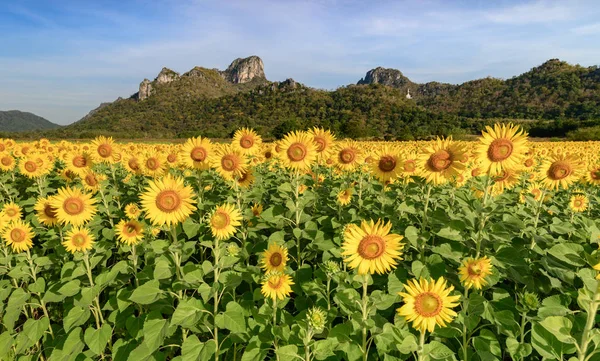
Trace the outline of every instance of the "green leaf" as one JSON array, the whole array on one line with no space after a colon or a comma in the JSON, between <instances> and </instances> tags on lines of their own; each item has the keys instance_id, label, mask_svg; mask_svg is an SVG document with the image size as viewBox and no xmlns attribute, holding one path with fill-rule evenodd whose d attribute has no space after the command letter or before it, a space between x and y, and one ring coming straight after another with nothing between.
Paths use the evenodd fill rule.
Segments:
<instances>
[{"instance_id":1,"label":"green leaf","mask_svg":"<svg viewBox=\"0 0 600 361\"><path fill-rule=\"evenodd\" d=\"M560 243L555 245L547 251L549 254L566 263L571 265L580 267L586 265L586 262L580 256L583 252L583 248L581 245L573 243Z\"/></svg>"},{"instance_id":2,"label":"green leaf","mask_svg":"<svg viewBox=\"0 0 600 361\"><path fill-rule=\"evenodd\" d=\"M13 291L8 300L8 302L2 322L7 329L12 330L14 327L14 323L18 320L21 313L23 307L31 295L21 288L18 288Z\"/></svg>"},{"instance_id":3,"label":"green leaf","mask_svg":"<svg viewBox=\"0 0 600 361\"><path fill-rule=\"evenodd\" d=\"M278 347L276 350L276 355L281 358L284 358L284 360L289 361L293 360L297 358L302 358L298 353L298 347L295 345L285 345L287 346Z\"/></svg>"},{"instance_id":4,"label":"green leaf","mask_svg":"<svg viewBox=\"0 0 600 361\"><path fill-rule=\"evenodd\" d=\"M577 342L570 334L573 324L568 318L561 316L550 316L541 321L539 324L543 326L547 330L555 336L559 341L564 343L573 344Z\"/></svg>"},{"instance_id":5,"label":"green leaf","mask_svg":"<svg viewBox=\"0 0 600 361\"><path fill-rule=\"evenodd\" d=\"M89 309L90 308L86 308L78 306L75 306L69 310L66 316L63 320L63 325L65 332L69 332L73 328L85 324L89 318L91 313Z\"/></svg>"},{"instance_id":6,"label":"green leaf","mask_svg":"<svg viewBox=\"0 0 600 361\"><path fill-rule=\"evenodd\" d=\"M479 336L473 338L473 345L479 356L483 359L489 360L494 359L500 359L502 355L502 350L500 344L497 339L495 335L490 331L485 329L481 331Z\"/></svg>"},{"instance_id":7,"label":"green leaf","mask_svg":"<svg viewBox=\"0 0 600 361\"><path fill-rule=\"evenodd\" d=\"M231 300L226 307L226 311L217 315L216 319L216 323L219 328L227 329L234 333L242 333L246 332L246 322L243 308L237 303Z\"/></svg>"},{"instance_id":8,"label":"green leaf","mask_svg":"<svg viewBox=\"0 0 600 361\"><path fill-rule=\"evenodd\" d=\"M26 320L23 326L22 331L18 333L15 341L16 347L16 353L19 354L31 347L39 340L48 329L50 323L49 318L45 316L37 320L31 318Z\"/></svg>"},{"instance_id":9,"label":"green leaf","mask_svg":"<svg viewBox=\"0 0 600 361\"><path fill-rule=\"evenodd\" d=\"M189 298L191 299L182 300L178 305L173 314L171 318L170 325L175 326L179 325L185 328L190 328L194 326L199 320L205 307L201 300L194 298Z\"/></svg>"},{"instance_id":10,"label":"green leaf","mask_svg":"<svg viewBox=\"0 0 600 361\"><path fill-rule=\"evenodd\" d=\"M550 332L538 323L534 323L531 332L531 340L533 348L543 357L549 359L562 359L564 355L575 353L576 349L574 345L561 342Z\"/></svg>"},{"instance_id":11,"label":"green leaf","mask_svg":"<svg viewBox=\"0 0 600 361\"><path fill-rule=\"evenodd\" d=\"M153 276L155 280L167 279L172 277L174 273L174 272L169 261L164 258L159 258L156 263L154 269Z\"/></svg>"},{"instance_id":12,"label":"green leaf","mask_svg":"<svg viewBox=\"0 0 600 361\"><path fill-rule=\"evenodd\" d=\"M406 239L410 242L412 246L417 247L418 245L418 239L419 233L417 228L413 226L410 226L405 229L405 233L404 234Z\"/></svg>"},{"instance_id":13,"label":"green leaf","mask_svg":"<svg viewBox=\"0 0 600 361\"><path fill-rule=\"evenodd\" d=\"M197 235L200 228L200 225L197 223L191 218L188 218L183 222L182 227L188 239L190 239L196 236Z\"/></svg>"},{"instance_id":14,"label":"green leaf","mask_svg":"<svg viewBox=\"0 0 600 361\"><path fill-rule=\"evenodd\" d=\"M73 280L66 283L58 289L58 293L64 296L69 297L73 296L79 293L80 289L81 289L79 280Z\"/></svg>"},{"instance_id":15,"label":"green leaf","mask_svg":"<svg viewBox=\"0 0 600 361\"><path fill-rule=\"evenodd\" d=\"M5 331L4 333L0 334L0 359L4 360L5 359L10 359L6 356L12 351L12 344L13 346L15 340L12 336L10 331Z\"/></svg>"},{"instance_id":16,"label":"green leaf","mask_svg":"<svg viewBox=\"0 0 600 361\"><path fill-rule=\"evenodd\" d=\"M518 360L523 359L530 355L532 351L532 346L526 343L522 345L520 343L517 339L510 337L506 341L506 345L507 349L513 360Z\"/></svg>"},{"instance_id":17,"label":"green leaf","mask_svg":"<svg viewBox=\"0 0 600 361\"><path fill-rule=\"evenodd\" d=\"M167 320L162 318L162 316L159 311L155 311L150 313L144 323L143 328L144 337L143 342L152 352L158 349L162 345L167 331L168 325Z\"/></svg>"},{"instance_id":18,"label":"green leaf","mask_svg":"<svg viewBox=\"0 0 600 361\"><path fill-rule=\"evenodd\" d=\"M314 343L311 350L317 360L322 360L330 356L334 355L334 351L338 343L337 338L328 338L324 340L319 340Z\"/></svg>"},{"instance_id":19,"label":"green leaf","mask_svg":"<svg viewBox=\"0 0 600 361\"><path fill-rule=\"evenodd\" d=\"M36 282L32 284L30 284L28 288L30 292L35 292L33 293L41 294L45 291L46 285L45 279L42 277L38 277L40 278L37 278Z\"/></svg>"},{"instance_id":20,"label":"green leaf","mask_svg":"<svg viewBox=\"0 0 600 361\"><path fill-rule=\"evenodd\" d=\"M99 329L92 327L87 328L84 334L84 338L85 342L91 351L95 353L96 355L100 355L105 349L108 342L112 336L112 330L110 326L106 323Z\"/></svg>"},{"instance_id":21,"label":"green leaf","mask_svg":"<svg viewBox=\"0 0 600 361\"><path fill-rule=\"evenodd\" d=\"M424 352L430 359L437 360L446 360L448 361L452 360L456 360L455 355L453 351L443 344L437 341L432 341L424 346Z\"/></svg>"},{"instance_id":22,"label":"green leaf","mask_svg":"<svg viewBox=\"0 0 600 361\"><path fill-rule=\"evenodd\" d=\"M153 303L158 300L161 296L163 292L159 287L159 280L151 280L136 288L130 296L130 300L136 303L144 305Z\"/></svg>"},{"instance_id":23,"label":"green leaf","mask_svg":"<svg viewBox=\"0 0 600 361\"><path fill-rule=\"evenodd\" d=\"M208 360L212 359L216 349L215 345L214 340L210 340L205 343L201 342L196 335L191 335L183 342L181 351L182 361L201 361Z\"/></svg>"}]
</instances>

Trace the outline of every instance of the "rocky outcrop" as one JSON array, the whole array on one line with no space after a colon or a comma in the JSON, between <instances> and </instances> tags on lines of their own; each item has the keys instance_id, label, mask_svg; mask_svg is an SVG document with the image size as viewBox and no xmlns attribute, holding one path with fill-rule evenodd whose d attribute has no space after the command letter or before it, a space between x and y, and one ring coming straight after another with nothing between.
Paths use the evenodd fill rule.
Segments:
<instances>
[{"instance_id":1,"label":"rocky outcrop","mask_svg":"<svg viewBox=\"0 0 600 361\"><path fill-rule=\"evenodd\" d=\"M140 83L139 88L139 90L137 94L137 99L141 101L142 100L147 99L151 94L153 89L152 84L149 79L145 79Z\"/></svg>"},{"instance_id":2,"label":"rocky outcrop","mask_svg":"<svg viewBox=\"0 0 600 361\"><path fill-rule=\"evenodd\" d=\"M158 75L155 80L158 84L169 83L173 81L178 79L180 77L179 73L165 67L163 67L161 71Z\"/></svg>"},{"instance_id":3,"label":"rocky outcrop","mask_svg":"<svg viewBox=\"0 0 600 361\"><path fill-rule=\"evenodd\" d=\"M266 79L264 72L264 65L262 59L257 56L252 56L245 58L241 58L235 59L225 71L221 71L220 74L225 80L235 84L246 83L251 81L254 79Z\"/></svg>"},{"instance_id":4,"label":"rocky outcrop","mask_svg":"<svg viewBox=\"0 0 600 361\"><path fill-rule=\"evenodd\" d=\"M356 83L360 85L369 84L380 84L393 87L402 89L414 84L397 69L392 69L386 68L378 67L368 71L365 77L360 80Z\"/></svg>"}]
</instances>

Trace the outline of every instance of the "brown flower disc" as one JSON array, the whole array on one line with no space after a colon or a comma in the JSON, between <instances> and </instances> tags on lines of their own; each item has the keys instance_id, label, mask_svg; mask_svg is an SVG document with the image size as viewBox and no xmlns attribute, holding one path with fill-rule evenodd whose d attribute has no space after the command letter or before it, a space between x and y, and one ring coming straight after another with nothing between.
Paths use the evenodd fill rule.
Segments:
<instances>
[{"instance_id":1,"label":"brown flower disc","mask_svg":"<svg viewBox=\"0 0 600 361\"><path fill-rule=\"evenodd\" d=\"M413 160L408 160L404 162L404 171L407 172L411 173L415 171L416 169L416 162Z\"/></svg>"},{"instance_id":2,"label":"brown flower disc","mask_svg":"<svg viewBox=\"0 0 600 361\"><path fill-rule=\"evenodd\" d=\"M316 136L313 138L313 142L316 144L317 152L321 153L322 152L326 149L327 145L327 141L322 137L320 136Z\"/></svg>"},{"instance_id":3,"label":"brown flower disc","mask_svg":"<svg viewBox=\"0 0 600 361\"><path fill-rule=\"evenodd\" d=\"M534 163L533 159L529 158L525 161L524 165L529 168L530 166L531 168L534 164Z\"/></svg>"},{"instance_id":4,"label":"brown flower disc","mask_svg":"<svg viewBox=\"0 0 600 361\"><path fill-rule=\"evenodd\" d=\"M547 175L549 179L556 180L560 180L565 178L569 176L573 171L572 166L567 162L561 161L557 161L552 163L548 170Z\"/></svg>"},{"instance_id":5,"label":"brown flower disc","mask_svg":"<svg viewBox=\"0 0 600 361\"><path fill-rule=\"evenodd\" d=\"M272 153L271 151L267 151L264 153L264 157L267 159L271 159L272 157Z\"/></svg>"},{"instance_id":6,"label":"brown flower disc","mask_svg":"<svg viewBox=\"0 0 600 361\"><path fill-rule=\"evenodd\" d=\"M167 156L167 161L170 163L174 163L177 159L177 155L172 153Z\"/></svg>"},{"instance_id":7,"label":"brown flower disc","mask_svg":"<svg viewBox=\"0 0 600 361\"><path fill-rule=\"evenodd\" d=\"M414 305L414 309L417 314L424 317L433 317L438 315L441 311L443 307L443 301L440 296L435 293L431 292L426 292L418 294L415 298Z\"/></svg>"},{"instance_id":8,"label":"brown flower disc","mask_svg":"<svg viewBox=\"0 0 600 361\"><path fill-rule=\"evenodd\" d=\"M269 260L270 264L275 267L280 266L283 260L283 259L282 255L278 252L276 252L272 254Z\"/></svg>"},{"instance_id":9,"label":"brown flower disc","mask_svg":"<svg viewBox=\"0 0 600 361\"><path fill-rule=\"evenodd\" d=\"M230 216L226 212L218 211L211 218L211 226L219 230L226 228L230 223Z\"/></svg>"},{"instance_id":10,"label":"brown flower disc","mask_svg":"<svg viewBox=\"0 0 600 361\"><path fill-rule=\"evenodd\" d=\"M45 204L44 206L44 210L43 211L46 216L52 219L54 219L57 217L56 213L56 209L49 204Z\"/></svg>"},{"instance_id":11,"label":"brown flower disc","mask_svg":"<svg viewBox=\"0 0 600 361\"><path fill-rule=\"evenodd\" d=\"M26 238L26 233L22 229L16 228L11 231L10 236L11 240L15 243L19 243L24 241Z\"/></svg>"},{"instance_id":12,"label":"brown flower disc","mask_svg":"<svg viewBox=\"0 0 600 361\"><path fill-rule=\"evenodd\" d=\"M240 164L240 160L237 156L230 154L226 154L228 155L223 156L221 160L221 165L224 170L230 172L234 171L238 169Z\"/></svg>"},{"instance_id":13,"label":"brown flower disc","mask_svg":"<svg viewBox=\"0 0 600 361\"><path fill-rule=\"evenodd\" d=\"M427 161L427 163L430 169L435 172L440 172L450 167L453 161L453 155L446 150L439 150L431 155Z\"/></svg>"},{"instance_id":14,"label":"brown flower disc","mask_svg":"<svg viewBox=\"0 0 600 361\"><path fill-rule=\"evenodd\" d=\"M138 224L131 222L127 222L124 227L123 229L123 233L124 233L128 236L134 236L138 235L141 230L141 228Z\"/></svg>"},{"instance_id":15,"label":"brown flower disc","mask_svg":"<svg viewBox=\"0 0 600 361\"><path fill-rule=\"evenodd\" d=\"M290 160L294 162L299 162L305 159L305 158L307 154L307 148L304 144L297 142L292 144L291 144L287 150L287 155Z\"/></svg>"},{"instance_id":16,"label":"brown flower disc","mask_svg":"<svg viewBox=\"0 0 600 361\"><path fill-rule=\"evenodd\" d=\"M353 162L356 158L356 152L354 149L350 148L343 148L339 153L338 158L339 156L339 161L344 164L349 164Z\"/></svg>"},{"instance_id":17,"label":"brown flower disc","mask_svg":"<svg viewBox=\"0 0 600 361\"><path fill-rule=\"evenodd\" d=\"M104 158L111 156L112 152L112 147L108 144L100 144L102 145L98 146L97 151L100 156Z\"/></svg>"},{"instance_id":18,"label":"brown flower disc","mask_svg":"<svg viewBox=\"0 0 600 361\"><path fill-rule=\"evenodd\" d=\"M373 259L377 258L383 254L385 250L386 246L384 239L382 237L375 235L367 235L360 241L357 252L362 258L367 259Z\"/></svg>"},{"instance_id":19,"label":"brown flower disc","mask_svg":"<svg viewBox=\"0 0 600 361\"><path fill-rule=\"evenodd\" d=\"M277 276L279 277L271 277L268 282L269 286L274 289L278 289L282 286L283 282L283 277ZM276 278L276 281L274 282L273 283L273 278Z\"/></svg>"},{"instance_id":20,"label":"brown flower disc","mask_svg":"<svg viewBox=\"0 0 600 361\"><path fill-rule=\"evenodd\" d=\"M36 162L32 161L26 161L24 167L28 172L34 172L37 170L38 166Z\"/></svg>"},{"instance_id":21,"label":"brown flower disc","mask_svg":"<svg viewBox=\"0 0 600 361\"><path fill-rule=\"evenodd\" d=\"M205 160L207 158L207 154L206 149L205 149L201 147L194 147L190 153L190 156L193 160L197 162L201 162Z\"/></svg>"},{"instance_id":22,"label":"brown flower disc","mask_svg":"<svg viewBox=\"0 0 600 361\"><path fill-rule=\"evenodd\" d=\"M474 263L470 263L467 268L467 273L471 276L478 276L481 274L482 270L480 264L477 262L472 262Z\"/></svg>"},{"instance_id":23,"label":"brown flower disc","mask_svg":"<svg viewBox=\"0 0 600 361\"><path fill-rule=\"evenodd\" d=\"M9 156L4 156L0 161L4 166L9 166L13 163L13 159Z\"/></svg>"},{"instance_id":24,"label":"brown flower disc","mask_svg":"<svg viewBox=\"0 0 600 361\"><path fill-rule=\"evenodd\" d=\"M87 174L84 179L87 185L93 187L99 184L94 174Z\"/></svg>"},{"instance_id":25,"label":"brown flower disc","mask_svg":"<svg viewBox=\"0 0 600 361\"><path fill-rule=\"evenodd\" d=\"M68 214L74 216L72 215L77 215L83 212L84 210L84 201L79 198L72 197L67 199L66 199L63 204L63 210Z\"/></svg>"},{"instance_id":26,"label":"brown flower disc","mask_svg":"<svg viewBox=\"0 0 600 361\"><path fill-rule=\"evenodd\" d=\"M396 167L396 160L393 156L385 155L380 158L378 163L378 167L381 171L385 172L389 172L393 171Z\"/></svg>"},{"instance_id":27,"label":"brown flower disc","mask_svg":"<svg viewBox=\"0 0 600 361\"><path fill-rule=\"evenodd\" d=\"M596 180L600 180L600 168L599 168L592 170L590 173L590 178Z\"/></svg>"},{"instance_id":28,"label":"brown flower disc","mask_svg":"<svg viewBox=\"0 0 600 361\"><path fill-rule=\"evenodd\" d=\"M171 190L164 190L159 193L156 197L155 204L158 209L163 212L170 213L174 211L178 210L181 204L181 199L179 195L175 191Z\"/></svg>"},{"instance_id":29,"label":"brown flower disc","mask_svg":"<svg viewBox=\"0 0 600 361\"><path fill-rule=\"evenodd\" d=\"M132 170L137 171L140 169L139 164L136 158L132 158L128 160L128 165Z\"/></svg>"},{"instance_id":30,"label":"brown flower disc","mask_svg":"<svg viewBox=\"0 0 600 361\"><path fill-rule=\"evenodd\" d=\"M152 157L150 158L148 158L145 163L147 168L150 170L156 170L160 167L160 163L157 158Z\"/></svg>"},{"instance_id":31,"label":"brown flower disc","mask_svg":"<svg viewBox=\"0 0 600 361\"><path fill-rule=\"evenodd\" d=\"M10 217L15 217L17 215L17 211L14 209L10 208L6 210L5 213L7 215Z\"/></svg>"},{"instance_id":32,"label":"brown flower disc","mask_svg":"<svg viewBox=\"0 0 600 361\"><path fill-rule=\"evenodd\" d=\"M80 168L86 167L87 165L87 160L84 156L80 155L78 155L73 158L72 163L75 167Z\"/></svg>"},{"instance_id":33,"label":"brown flower disc","mask_svg":"<svg viewBox=\"0 0 600 361\"><path fill-rule=\"evenodd\" d=\"M71 238L71 242L74 246L79 247L83 246L86 242L86 238L83 234L79 233L74 235Z\"/></svg>"},{"instance_id":34,"label":"brown flower disc","mask_svg":"<svg viewBox=\"0 0 600 361\"><path fill-rule=\"evenodd\" d=\"M240 146L245 149L247 149L251 148L254 144L254 140L253 136L249 135L243 135L240 140Z\"/></svg>"},{"instance_id":35,"label":"brown flower disc","mask_svg":"<svg viewBox=\"0 0 600 361\"><path fill-rule=\"evenodd\" d=\"M505 170L502 170L499 174L495 176L494 180L497 182L501 182L507 179L511 174L511 173Z\"/></svg>"},{"instance_id":36,"label":"brown flower disc","mask_svg":"<svg viewBox=\"0 0 600 361\"><path fill-rule=\"evenodd\" d=\"M503 138L501 139L497 139L493 141L489 146L487 151L488 159L493 162L500 162L510 157L513 151L513 142L507 139Z\"/></svg>"}]
</instances>

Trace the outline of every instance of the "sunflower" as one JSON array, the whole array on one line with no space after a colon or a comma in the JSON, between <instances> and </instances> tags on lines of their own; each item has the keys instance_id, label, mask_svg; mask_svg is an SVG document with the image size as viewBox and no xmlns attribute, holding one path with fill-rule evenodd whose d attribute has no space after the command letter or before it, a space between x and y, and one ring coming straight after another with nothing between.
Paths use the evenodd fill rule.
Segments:
<instances>
[{"instance_id":1,"label":"sunflower","mask_svg":"<svg viewBox=\"0 0 600 361\"><path fill-rule=\"evenodd\" d=\"M142 170L142 165L141 165L143 160L142 157L137 154L128 154L123 158L122 163L122 164L127 171L132 174L141 174Z\"/></svg>"},{"instance_id":2,"label":"sunflower","mask_svg":"<svg viewBox=\"0 0 600 361\"><path fill-rule=\"evenodd\" d=\"M106 180L106 176L102 174L98 174L90 170L82 177L81 182L83 186L86 190L91 192L93 193L97 192L100 188L101 186L100 182Z\"/></svg>"},{"instance_id":3,"label":"sunflower","mask_svg":"<svg viewBox=\"0 0 600 361\"><path fill-rule=\"evenodd\" d=\"M19 165L19 172L29 178L38 178L49 173L51 171L50 162L42 157L36 156L32 154L20 160Z\"/></svg>"},{"instance_id":4,"label":"sunflower","mask_svg":"<svg viewBox=\"0 0 600 361\"><path fill-rule=\"evenodd\" d=\"M488 126L479 139L479 143L476 147L476 155L484 171L496 174L505 169L519 169L523 163L528 150L527 143L527 133L523 131L520 127L512 124L495 124L493 128Z\"/></svg>"},{"instance_id":5,"label":"sunflower","mask_svg":"<svg viewBox=\"0 0 600 361\"><path fill-rule=\"evenodd\" d=\"M361 148L358 143L353 141L350 141L337 145L335 150L336 158L336 167L343 171L351 171L360 165L363 161L363 152Z\"/></svg>"},{"instance_id":6,"label":"sunflower","mask_svg":"<svg viewBox=\"0 0 600 361\"><path fill-rule=\"evenodd\" d=\"M241 128L235 132L233 137L232 144L233 148L237 150L242 154L247 155L253 155L261 151L262 139L254 130L247 128Z\"/></svg>"},{"instance_id":7,"label":"sunflower","mask_svg":"<svg viewBox=\"0 0 600 361\"><path fill-rule=\"evenodd\" d=\"M75 227L66 233L64 240L62 244L68 252L73 254L78 251L85 252L92 249L95 239L90 230L84 227Z\"/></svg>"},{"instance_id":8,"label":"sunflower","mask_svg":"<svg viewBox=\"0 0 600 361\"><path fill-rule=\"evenodd\" d=\"M152 177L158 177L163 175L168 168L168 164L165 157L159 152L155 151L147 152L142 159L142 174Z\"/></svg>"},{"instance_id":9,"label":"sunflower","mask_svg":"<svg viewBox=\"0 0 600 361\"><path fill-rule=\"evenodd\" d=\"M212 152L212 143L208 138L196 137L194 138L189 138L181 149L180 158L183 165L188 168L201 169L201 170L210 168L209 157Z\"/></svg>"},{"instance_id":10,"label":"sunflower","mask_svg":"<svg viewBox=\"0 0 600 361\"><path fill-rule=\"evenodd\" d=\"M284 137L279 143L281 148L280 157L283 164L286 167L293 170L304 170L309 169L317 157L317 146L313 143L310 134L303 132L291 132Z\"/></svg>"},{"instance_id":11,"label":"sunflower","mask_svg":"<svg viewBox=\"0 0 600 361\"><path fill-rule=\"evenodd\" d=\"M337 194L337 200L340 205L345 206L349 204L351 202L353 194L353 190L352 186L342 190Z\"/></svg>"},{"instance_id":12,"label":"sunflower","mask_svg":"<svg viewBox=\"0 0 600 361\"><path fill-rule=\"evenodd\" d=\"M4 214L8 221L12 221L21 219L22 215L22 208L14 202L9 202L11 203L5 203L2 209L2 213Z\"/></svg>"},{"instance_id":13,"label":"sunflower","mask_svg":"<svg viewBox=\"0 0 600 361\"><path fill-rule=\"evenodd\" d=\"M262 253L261 269L262 268L267 272L284 272L286 264L288 260L288 248L278 245L274 243L270 243L269 248Z\"/></svg>"},{"instance_id":14,"label":"sunflower","mask_svg":"<svg viewBox=\"0 0 600 361\"><path fill-rule=\"evenodd\" d=\"M194 193L192 188L184 184L183 178L178 177L176 178L168 174L160 180L151 180L145 191L141 196L141 201L142 207L146 214L146 218L150 219L154 225L175 225L183 221L191 215L196 208L192 203L194 203L193 197Z\"/></svg>"},{"instance_id":15,"label":"sunflower","mask_svg":"<svg viewBox=\"0 0 600 361\"><path fill-rule=\"evenodd\" d=\"M432 144L424 149L418 157L419 175L425 178L427 182L435 184L443 184L447 182L462 173L466 168L465 164L461 162L465 153L464 148L459 143L453 142L451 137L446 139L438 139Z\"/></svg>"},{"instance_id":16,"label":"sunflower","mask_svg":"<svg viewBox=\"0 0 600 361\"><path fill-rule=\"evenodd\" d=\"M409 177L415 175L418 169L417 164L417 158L416 154L412 153L408 153L410 154L404 154L403 158L402 167L402 176L405 177Z\"/></svg>"},{"instance_id":17,"label":"sunflower","mask_svg":"<svg viewBox=\"0 0 600 361\"><path fill-rule=\"evenodd\" d=\"M567 189L568 187L579 179L582 166L578 156L555 153L543 161L540 167L538 178L540 181L541 185L548 189L556 190L560 187Z\"/></svg>"},{"instance_id":18,"label":"sunflower","mask_svg":"<svg viewBox=\"0 0 600 361\"><path fill-rule=\"evenodd\" d=\"M278 299L283 300L292 293L291 287L294 283L289 275L277 272L273 272L265 275L262 282L261 293L266 297L270 297L273 301Z\"/></svg>"},{"instance_id":19,"label":"sunflower","mask_svg":"<svg viewBox=\"0 0 600 361\"><path fill-rule=\"evenodd\" d=\"M451 285L446 288L446 280L441 276L437 281L424 279L416 280L409 280L405 287L405 292L398 293L403 299L404 305L397 310L399 315L405 317L408 322L412 322L412 326L416 329L422 332L428 331L433 332L436 325L443 327L453 319L457 314L451 309L458 305L459 296L449 296L454 289Z\"/></svg>"},{"instance_id":20,"label":"sunflower","mask_svg":"<svg viewBox=\"0 0 600 361\"><path fill-rule=\"evenodd\" d=\"M254 183L255 179L252 168L247 168L240 176L240 177L233 181L235 182L242 188L248 188Z\"/></svg>"},{"instance_id":21,"label":"sunflower","mask_svg":"<svg viewBox=\"0 0 600 361\"><path fill-rule=\"evenodd\" d=\"M222 145L214 151L214 153L209 160L211 167L215 169L225 180L232 180L238 178L245 172L248 165L248 158L242 153L229 145Z\"/></svg>"},{"instance_id":22,"label":"sunflower","mask_svg":"<svg viewBox=\"0 0 600 361\"><path fill-rule=\"evenodd\" d=\"M0 153L0 170L5 171L11 171L15 168L16 164L15 158L11 155L7 153Z\"/></svg>"},{"instance_id":23,"label":"sunflower","mask_svg":"<svg viewBox=\"0 0 600 361\"><path fill-rule=\"evenodd\" d=\"M58 220L56 210L50 203L50 197L45 197L43 198L39 198L36 203L34 208L38 219L41 223L47 226L53 226L58 223Z\"/></svg>"},{"instance_id":24,"label":"sunflower","mask_svg":"<svg viewBox=\"0 0 600 361\"><path fill-rule=\"evenodd\" d=\"M69 184L75 181L78 177L78 175L67 168L65 168L60 171L60 177L68 184Z\"/></svg>"},{"instance_id":25,"label":"sunflower","mask_svg":"<svg viewBox=\"0 0 600 361\"><path fill-rule=\"evenodd\" d=\"M341 254L345 257L344 262L346 262L350 268L358 270L358 274L372 274L376 272L382 274L395 267L398 260L401 260L402 250L405 245L400 242L404 236L389 233L392 225L389 221L386 225L382 220L374 221L370 220L362 222L360 227L354 224L348 225L343 233L344 242L342 246L343 251Z\"/></svg>"},{"instance_id":26,"label":"sunflower","mask_svg":"<svg viewBox=\"0 0 600 361\"><path fill-rule=\"evenodd\" d=\"M574 212L583 212L587 209L589 204L589 200L587 196L580 194L576 194L578 195L573 195L570 199L569 205L570 209Z\"/></svg>"},{"instance_id":27,"label":"sunflower","mask_svg":"<svg viewBox=\"0 0 600 361\"><path fill-rule=\"evenodd\" d=\"M212 234L218 240L222 240L230 238L235 233L236 229L235 227L240 226L242 217L240 211L231 204L224 204L217 207L210 216L209 222Z\"/></svg>"},{"instance_id":28,"label":"sunflower","mask_svg":"<svg viewBox=\"0 0 600 361\"><path fill-rule=\"evenodd\" d=\"M119 241L126 244L130 246L138 244L142 240L144 236L144 232L141 223L136 220L121 220L116 226L115 232L117 236Z\"/></svg>"},{"instance_id":29,"label":"sunflower","mask_svg":"<svg viewBox=\"0 0 600 361\"><path fill-rule=\"evenodd\" d=\"M370 163L371 172L379 181L384 183L388 181L396 178L401 174L403 165L398 151L388 146L386 146L375 152L373 162Z\"/></svg>"},{"instance_id":30,"label":"sunflower","mask_svg":"<svg viewBox=\"0 0 600 361\"><path fill-rule=\"evenodd\" d=\"M491 176L494 182L492 188L492 193L496 194L500 194L507 190L514 188L519 181L519 171L512 169L505 168L507 169L503 169L498 173Z\"/></svg>"},{"instance_id":31,"label":"sunflower","mask_svg":"<svg viewBox=\"0 0 600 361\"><path fill-rule=\"evenodd\" d=\"M93 165L93 161L91 155L87 152L68 152L65 159L66 168L79 176L84 176L91 169Z\"/></svg>"},{"instance_id":32,"label":"sunflower","mask_svg":"<svg viewBox=\"0 0 600 361\"><path fill-rule=\"evenodd\" d=\"M490 259L484 256L484 257L476 259L472 258L468 258L462 262L459 272L460 279L466 288L473 288L480 289L488 283L485 278L492 274L492 267Z\"/></svg>"},{"instance_id":33,"label":"sunflower","mask_svg":"<svg viewBox=\"0 0 600 361\"><path fill-rule=\"evenodd\" d=\"M11 246L13 252L18 253L32 248L33 244L32 240L34 236L33 228L27 223L19 219L10 222L3 231L3 239L7 245Z\"/></svg>"},{"instance_id":34,"label":"sunflower","mask_svg":"<svg viewBox=\"0 0 600 361\"><path fill-rule=\"evenodd\" d=\"M125 207L124 211L126 216L130 219L136 219L140 216L141 211L137 204L133 203L128 203Z\"/></svg>"},{"instance_id":35,"label":"sunflower","mask_svg":"<svg viewBox=\"0 0 600 361\"><path fill-rule=\"evenodd\" d=\"M93 218L97 210L95 205L96 201L91 194L83 193L79 188L63 187L58 190L58 194L54 196L50 199L50 205L56 209L56 217L61 224L70 224L74 226L81 226Z\"/></svg>"},{"instance_id":36,"label":"sunflower","mask_svg":"<svg viewBox=\"0 0 600 361\"><path fill-rule=\"evenodd\" d=\"M100 136L95 138L92 142L94 148L94 152L92 155L98 162L111 163L115 162L114 158L115 148L113 138L109 137Z\"/></svg>"},{"instance_id":37,"label":"sunflower","mask_svg":"<svg viewBox=\"0 0 600 361\"><path fill-rule=\"evenodd\" d=\"M595 163L589 165L586 171L583 175L583 179L586 183L594 185L600 185L600 165Z\"/></svg>"},{"instance_id":38,"label":"sunflower","mask_svg":"<svg viewBox=\"0 0 600 361\"><path fill-rule=\"evenodd\" d=\"M325 130L322 128L315 127L308 132L312 138L312 142L316 145L316 149L317 155L319 160L323 160L329 158L333 150L333 145L335 141L335 135L328 130Z\"/></svg>"}]
</instances>

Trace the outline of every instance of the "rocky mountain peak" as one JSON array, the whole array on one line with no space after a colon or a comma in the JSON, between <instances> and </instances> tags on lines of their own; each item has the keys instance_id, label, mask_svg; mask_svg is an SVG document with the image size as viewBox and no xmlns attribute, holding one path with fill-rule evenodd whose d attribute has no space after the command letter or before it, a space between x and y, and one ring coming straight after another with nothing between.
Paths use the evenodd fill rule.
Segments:
<instances>
[{"instance_id":1,"label":"rocky mountain peak","mask_svg":"<svg viewBox=\"0 0 600 361\"><path fill-rule=\"evenodd\" d=\"M161 71L156 78L156 82L160 84L164 83L168 83L178 79L180 76L180 74L168 68L164 67L163 67Z\"/></svg>"},{"instance_id":2,"label":"rocky mountain peak","mask_svg":"<svg viewBox=\"0 0 600 361\"><path fill-rule=\"evenodd\" d=\"M413 84L409 79L402 74L402 72L396 69L378 67L368 71L365 77L358 81L358 85L367 84L380 84L397 88L403 88Z\"/></svg>"},{"instance_id":3,"label":"rocky mountain peak","mask_svg":"<svg viewBox=\"0 0 600 361\"><path fill-rule=\"evenodd\" d=\"M256 78L262 79L266 79L264 72L264 65L262 59L257 56L252 56L245 58L238 58L233 61L225 71L221 71L220 74L225 80L235 84L246 83Z\"/></svg>"}]
</instances>

